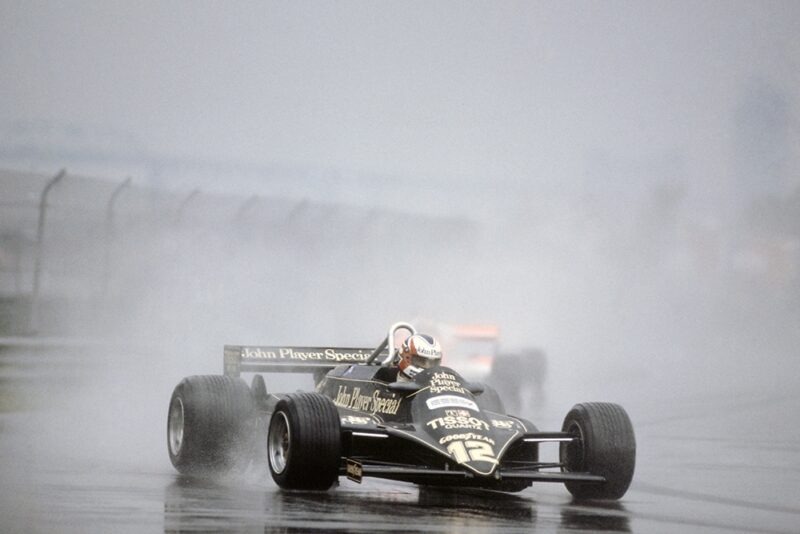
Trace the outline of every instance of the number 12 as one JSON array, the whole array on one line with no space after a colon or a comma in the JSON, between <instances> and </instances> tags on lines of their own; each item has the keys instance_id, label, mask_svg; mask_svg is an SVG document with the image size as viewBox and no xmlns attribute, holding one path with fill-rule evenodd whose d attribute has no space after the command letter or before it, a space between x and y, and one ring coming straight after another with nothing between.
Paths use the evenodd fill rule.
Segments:
<instances>
[{"instance_id":1,"label":"number 12","mask_svg":"<svg viewBox=\"0 0 800 534\"><path fill-rule=\"evenodd\" d=\"M453 441L447 447L447 451L453 456L457 463L462 464L471 461L483 461L497 464L492 447L487 443L480 441L470 440L468 441Z\"/></svg>"}]
</instances>

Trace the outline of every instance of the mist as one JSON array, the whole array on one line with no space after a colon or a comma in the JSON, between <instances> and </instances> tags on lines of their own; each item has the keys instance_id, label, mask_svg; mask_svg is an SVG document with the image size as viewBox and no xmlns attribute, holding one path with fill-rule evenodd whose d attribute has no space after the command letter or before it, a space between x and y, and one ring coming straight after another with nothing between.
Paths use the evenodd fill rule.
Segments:
<instances>
[{"instance_id":1,"label":"mist","mask_svg":"<svg viewBox=\"0 0 800 534\"><path fill-rule=\"evenodd\" d=\"M533 415L553 429L573 403L588 400L621 401L643 429L657 421L665 405L679 411L702 398L727 408L798 392L800 328L800 6L796 3L467 3L245 2L97 3L1 2L0 9L0 262L2 296L32 306L34 324L19 320L0 335L69 340L70 347L32 362L21 348L13 360L27 373L52 377L21 402L45 422L34 431L67 444L76 461L104 459L162 472L170 469L163 441L169 395L183 375L221 373L223 344L375 347L396 320L498 325L504 351L540 347L549 359L545 401ZM39 194L62 167L68 172L48 193L39 300L31 305ZM66 455L45 438L28 455L44 463ZM274 377L269 390L297 387L285 377Z\"/></svg>"}]
</instances>

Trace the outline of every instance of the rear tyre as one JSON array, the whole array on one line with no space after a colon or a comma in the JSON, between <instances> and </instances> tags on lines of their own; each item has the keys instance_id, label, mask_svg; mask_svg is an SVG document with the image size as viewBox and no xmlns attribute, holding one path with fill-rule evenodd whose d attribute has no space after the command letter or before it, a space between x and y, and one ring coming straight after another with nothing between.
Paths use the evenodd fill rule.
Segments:
<instances>
[{"instance_id":1,"label":"rear tyre","mask_svg":"<svg viewBox=\"0 0 800 534\"><path fill-rule=\"evenodd\" d=\"M251 382L250 389L258 410L256 418L253 448L253 459L252 468L259 474L263 474L266 472L267 453L267 439L266 439L269 423L269 414L267 413L268 401L268 394L266 385L263 376L259 374L255 374Z\"/></svg>"},{"instance_id":2,"label":"rear tyre","mask_svg":"<svg viewBox=\"0 0 800 534\"><path fill-rule=\"evenodd\" d=\"M587 472L605 477L605 483L565 482L566 487L576 499L620 499L628 489L634 473L636 444L632 424L625 410L620 405L609 403L584 403L575 405L565 418L562 430L579 438L571 443L562 443L560 447L560 460L567 472Z\"/></svg>"},{"instance_id":3,"label":"rear tyre","mask_svg":"<svg viewBox=\"0 0 800 534\"><path fill-rule=\"evenodd\" d=\"M194 476L221 476L244 472L252 459L256 420L256 407L248 386L241 379L217 375L185 377L175 388L171 398L168 414L167 431L168 452L173 466L182 474Z\"/></svg>"},{"instance_id":4,"label":"rear tyre","mask_svg":"<svg viewBox=\"0 0 800 534\"><path fill-rule=\"evenodd\" d=\"M253 376L250 388L252 393L253 398L258 406L264 406L266 403L268 395L266 385L263 376L259 374Z\"/></svg>"},{"instance_id":5,"label":"rear tyre","mask_svg":"<svg viewBox=\"0 0 800 534\"><path fill-rule=\"evenodd\" d=\"M341 455L340 421L338 412L332 401L326 397L317 393L297 393L288 395L277 404L271 419L268 434L268 461L271 474L278 486L284 489L313 490L328 490L338 478Z\"/></svg>"}]
</instances>

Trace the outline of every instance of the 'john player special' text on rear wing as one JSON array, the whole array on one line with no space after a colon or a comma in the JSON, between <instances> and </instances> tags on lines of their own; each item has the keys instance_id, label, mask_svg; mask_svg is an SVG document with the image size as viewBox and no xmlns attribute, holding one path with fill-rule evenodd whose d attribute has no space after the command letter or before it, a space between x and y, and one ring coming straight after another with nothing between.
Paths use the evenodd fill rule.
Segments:
<instances>
[{"instance_id":1,"label":"'john player special' text on rear wing","mask_svg":"<svg viewBox=\"0 0 800 534\"><path fill-rule=\"evenodd\" d=\"M375 349L363 348L319 347L239 346L225 345L224 350L224 374L230 376L237 377L243 372L305 372L312 373L318 370L331 369L337 365L366 363Z\"/></svg>"}]
</instances>

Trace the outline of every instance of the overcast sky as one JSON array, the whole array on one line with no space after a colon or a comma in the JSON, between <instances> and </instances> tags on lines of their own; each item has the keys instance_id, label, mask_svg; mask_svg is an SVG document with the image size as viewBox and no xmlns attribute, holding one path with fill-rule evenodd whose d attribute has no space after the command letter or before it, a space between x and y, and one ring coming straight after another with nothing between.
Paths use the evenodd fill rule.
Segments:
<instances>
[{"instance_id":1,"label":"overcast sky","mask_svg":"<svg viewBox=\"0 0 800 534\"><path fill-rule=\"evenodd\" d=\"M690 180L718 186L730 174L736 111L754 85L767 86L796 117L800 95L800 2L262 2L41 2L0 0L0 131L8 131L11 124L49 123L97 132L117 132L108 143L180 157L281 164L457 179L464 177L513 183L542 182L572 184L586 181L596 160L647 170L676 157ZM783 136L796 170L800 140L796 119Z\"/></svg>"}]
</instances>

